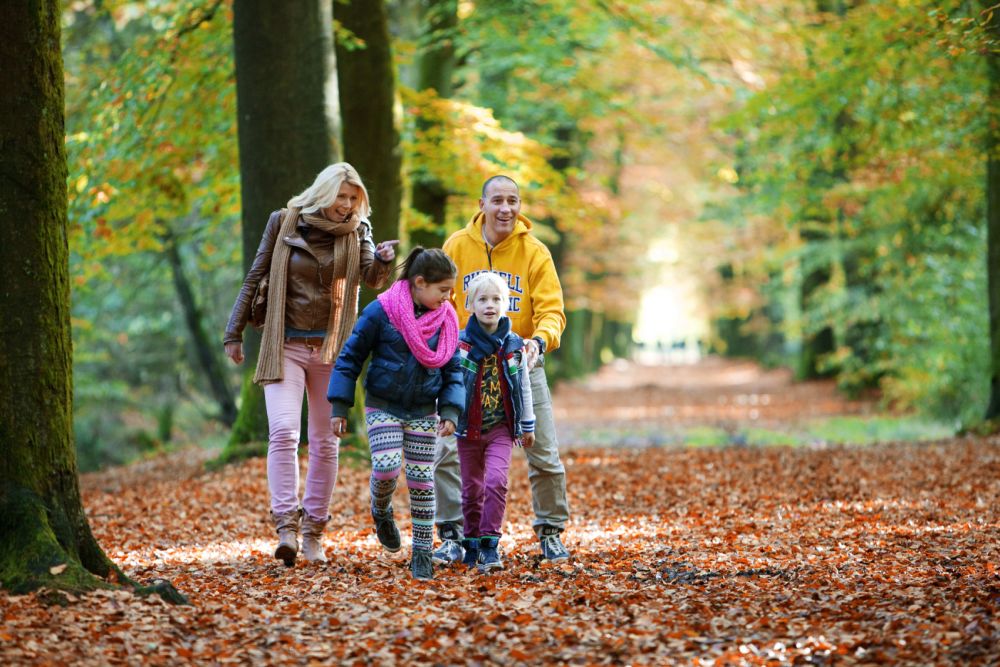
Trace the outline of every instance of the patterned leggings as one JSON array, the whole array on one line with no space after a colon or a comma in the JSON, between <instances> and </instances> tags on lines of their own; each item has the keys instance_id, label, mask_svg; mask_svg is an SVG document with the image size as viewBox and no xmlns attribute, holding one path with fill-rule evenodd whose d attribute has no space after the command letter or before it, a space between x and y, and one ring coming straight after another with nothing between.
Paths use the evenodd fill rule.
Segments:
<instances>
[{"instance_id":1,"label":"patterned leggings","mask_svg":"<svg viewBox=\"0 0 1000 667\"><path fill-rule=\"evenodd\" d=\"M409 492L412 524L412 545L414 549L431 550L433 542L433 525L435 506L433 463L435 454L437 417L433 414L413 420L402 419L382 410L366 408L366 421L371 453L372 469L370 484L372 513L383 515L391 510L391 503L404 457L406 479Z\"/></svg>"}]
</instances>

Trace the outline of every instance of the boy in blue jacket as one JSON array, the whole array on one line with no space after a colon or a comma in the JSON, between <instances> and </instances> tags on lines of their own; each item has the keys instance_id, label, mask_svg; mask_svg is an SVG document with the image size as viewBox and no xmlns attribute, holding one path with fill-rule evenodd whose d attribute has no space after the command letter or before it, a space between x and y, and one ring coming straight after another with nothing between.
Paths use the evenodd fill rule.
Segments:
<instances>
[{"instance_id":1,"label":"boy in blue jacket","mask_svg":"<svg viewBox=\"0 0 1000 667\"><path fill-rule=\"evenodd\" d=\"M466 393L466 408L458 423L457 446L462 480L462 506L465 534L462 544L465 552L464 564L477 567L484 572L504 568L497 549L505 512L511 454L516 440L528 448L534 444L534 414L523 339L511 330L511 321L506 315L510 297L507 281L496 273L486 272L474 277L468 288L468 301L473 314L460 336L459 349Z\"/></svg>"}]
</instances>

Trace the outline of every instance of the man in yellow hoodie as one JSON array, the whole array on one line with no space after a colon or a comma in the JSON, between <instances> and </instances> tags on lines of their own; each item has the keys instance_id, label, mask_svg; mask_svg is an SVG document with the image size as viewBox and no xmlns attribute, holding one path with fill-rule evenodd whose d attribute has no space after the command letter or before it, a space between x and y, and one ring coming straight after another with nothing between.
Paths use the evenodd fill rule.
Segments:
<instances>
[{"instance_id":1,"label":"man in yellow hoodie","mask_svg":"<svg viewBox=\"0 0 1000 667\"><path fill-rule=\"evenodd\" d=\"M557 348L566 323L561 285L550 253L545 245L530 233L532 222L520 214L521 201L517 184L507 176L497 175L484 182L478 213L466 227L452 235L444 245L444 250L456 263L459 271L453 301L462 327L469 321L472 308L466 301L467 287L474 276L486 271L496 272L506 279L511 293L508 314L512 331L525 339L528 359L536 362L529 374L536 420L534 447L522 449L527 456L535 517L534 527L544 559L561 560L570 557L560 537L569 517L564 467L560 459L549 390L544 369L544 354ZM439 439L435 465L435 483L437 498L436 523L443 543L433 554L433 561L442 566L463 558L460 470L455 437Z\"/></svg>"}]
</instances>

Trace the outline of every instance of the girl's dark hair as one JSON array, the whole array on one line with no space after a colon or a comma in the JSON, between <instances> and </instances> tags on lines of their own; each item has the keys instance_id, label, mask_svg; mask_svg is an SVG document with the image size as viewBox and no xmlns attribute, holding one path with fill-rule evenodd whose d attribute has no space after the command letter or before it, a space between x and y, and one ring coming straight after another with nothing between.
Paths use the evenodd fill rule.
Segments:
<instances>
[{"instance_id":1,"label":"girl's dark hair","mask_svg":"<svg viewBox=\"0 0 1000 667\"><path fill-rule=\"evenodd\" d=\"M426 282L433 283L457 277L457 268L454 262L439 248L426 249L421 246L416 246L410 252L402 264L401 273L401 278L405 278L412 285L417 277L423 277Z\"/></svg>"}]
</instances>

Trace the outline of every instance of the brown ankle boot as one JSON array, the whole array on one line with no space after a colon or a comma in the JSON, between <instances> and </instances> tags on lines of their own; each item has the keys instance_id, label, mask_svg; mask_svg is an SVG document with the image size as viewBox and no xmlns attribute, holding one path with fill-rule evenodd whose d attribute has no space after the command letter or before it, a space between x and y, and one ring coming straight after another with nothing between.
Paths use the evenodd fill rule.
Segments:
<instances>
[{"instance_id":1,"label":"brown ankle boot","mask_svg":"<svg viewBox=\"0 0 1000 667\"><path fill-rule=\"evenodd\" d=\"M279 542L274 554L275 558L282 560L286 566L293 567L298 550L298 537L300 524L302 516L302 510L300 508L292 511L278 514L271 512L271 517L277 531Z\"/></svg>"},{"instance_id":2,"label":"brown ankle boot","mask_svg":"<svg viewBox=\"0 0 1000 667\"><path fill-rule=\"evenodd\" d=\"M322 521L316 520L304 513L302 524L302 551L303 557L306 561L315 562L327 562L321 540L323 531L330 519L329 515Z\"/></svg>"}]
</instances>

